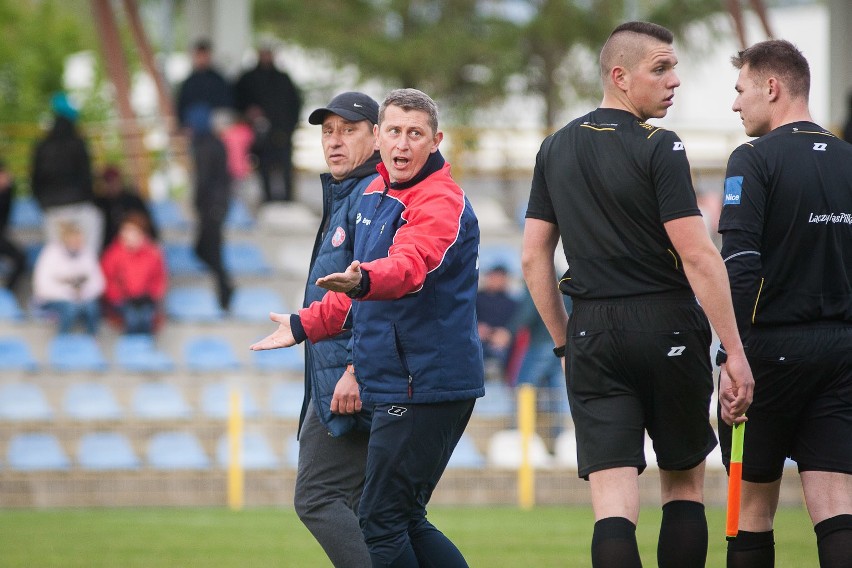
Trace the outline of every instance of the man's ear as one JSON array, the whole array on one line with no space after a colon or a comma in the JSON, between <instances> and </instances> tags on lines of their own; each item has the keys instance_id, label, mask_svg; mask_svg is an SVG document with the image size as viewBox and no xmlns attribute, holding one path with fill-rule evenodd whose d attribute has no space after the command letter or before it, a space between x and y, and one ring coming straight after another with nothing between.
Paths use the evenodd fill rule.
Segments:
<instances>
[{"instance_id":1,"label":"man's ear","mask_svg":"<svg viewBox=\"0 0 852 568\"><path fill-rule=\"evenodd\" d=\"M772 102L776 101L780 97L781 84L779 80L775 77L769 77L766 82L765 87L767 95L769 101Z\"/></svg>"},{"instance_id":2,"label":"man's ear","mask_svg":"<svg viewBox=\"0 0 852 568\"><path fill-rule=\"evenodd\" d=\"M613 84L621 90L626 92L627 88L627 84L629 80L629 73L624 67L616 66L611 69L610 74L610 78Z\"/></svg>"}]
</instances>

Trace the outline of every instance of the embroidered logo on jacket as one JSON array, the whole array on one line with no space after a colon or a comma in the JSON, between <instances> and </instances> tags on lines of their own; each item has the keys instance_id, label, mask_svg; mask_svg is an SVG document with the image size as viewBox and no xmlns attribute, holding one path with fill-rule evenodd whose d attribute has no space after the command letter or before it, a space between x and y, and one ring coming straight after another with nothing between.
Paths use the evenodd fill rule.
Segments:
<instances>
[{"instance_id":1,"label":"embroidered logo on jacket","mask_svg":"<svg viewBox=\"0 0 852 568\"><path fill-rule=\"evenodd\" d=\"M342 227L338 226L333 234L331 242L334 247L338 247L345 241L346 237L346 233Z\"/></svg>"}]
</instances>

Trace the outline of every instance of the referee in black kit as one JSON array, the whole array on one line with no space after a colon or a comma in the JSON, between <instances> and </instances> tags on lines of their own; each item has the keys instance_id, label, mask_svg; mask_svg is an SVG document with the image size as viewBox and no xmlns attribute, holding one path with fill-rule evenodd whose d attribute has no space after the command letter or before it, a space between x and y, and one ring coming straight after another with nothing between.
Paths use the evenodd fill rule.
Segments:
<instances>
[{"instance_id":1,"label":"referee in black kit","mask_svg":"<svg viewBox=\"0 0 852 568\"><path fill-rule=\"evenodd\" d=\"M759 42L731 59L739 73L733 110L740 114L747 135L760 137L739 147L732 153L727 167L724 202L719 227L723 237L722 251L729 274L737 320L755 377L755 392L745 436L740 533L728 546L728 567L770 567L774 565L773 523L785 458L790 455L798 464L806 502L817 538L821 567L852 567L852 146L812 122L808 107L810 75L808 62L795 46L785 40ZM720 440L727 465L730 455L731 438L727 365L722 364L720 404Z\"/></svg>"},{"instance_id":2,"label":"referee in black kit","mask_svg":"<svg viewBox=\"0 0 852 568\"><path fill-rule=\"evenodd\" d=\"M706 560L708 536L703 503L704 460L717 443L708 417L713 384L709 350L711 334L708 318L729 349L728 367L738 391L731 408L740 421L751 399L753 381L737 331L724 265L704 226L697 204L683 143L675 134L644 121L665 116L679 83L671 31L652 23L628 22L614 29L599 55L604 94L600 107L545 139L537 157L524 232L523 267L528 287L555 343L557 355L565 353L568 394L577 438L579 476L589 479L596 522L591 545L593 567L641 567L635 534L639 511L638 476L646 466L643 449L645 430L652 438L660 471L663 514L657 553L659 567L702 567ZM553 257L560 235L569 269L558 286L574 300L574 311L569 323L557 286Z\"/></svg>"}]
</instances>

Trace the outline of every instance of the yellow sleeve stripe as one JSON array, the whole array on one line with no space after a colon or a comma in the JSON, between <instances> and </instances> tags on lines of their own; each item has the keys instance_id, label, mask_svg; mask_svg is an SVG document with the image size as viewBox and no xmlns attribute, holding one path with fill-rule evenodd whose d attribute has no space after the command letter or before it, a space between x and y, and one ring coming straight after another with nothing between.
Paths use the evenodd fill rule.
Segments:
<instances>
[{"instance_id":1,"label":"yellow sleeve stripe","mask_svg":"<svg viewBox=\"0 0 852 568\"><path fill-rule=\"evenodd\" d=\"M609 127L596 127L589 125L585 124L581 124L580 126L586 128L597 131L615 131L615 128Z\"/></svg>"},{"instance_id":2,"label":"yellow sleeve stripe","mask_svg":"<svg viewBox=\"0 0 852 568\"><path fill-rule=\"evenodd\" d=\"M764 282L764 278L761 278L758 294L755 301L752 317L752 324L754 324L756 315L757 307L762 290Z\"/></svg>"},{"instance_id":3,"label":"yellow sleeve stripe","mask_svg":"<svg viewBox=\"0 0 852 568\"><path fill-rule=\"evenodd\" d=\"M822 135L827 137L836 138L833 134L824 132L814 131L804 131L798 130L791 133L794 134L809 134Z\"/></svg>"},{"instance_id":4,"label":"yellow sleeve stripe","mask_svg":"<svg viewBox=\"0 0 852 568\"><path fill-rule=\"evenodd\" d=\"M666 249L673 258L675 263L675 268L678 269L679 269L679 263L677 255L670 249Z\"/></svg>"}]
</instances>

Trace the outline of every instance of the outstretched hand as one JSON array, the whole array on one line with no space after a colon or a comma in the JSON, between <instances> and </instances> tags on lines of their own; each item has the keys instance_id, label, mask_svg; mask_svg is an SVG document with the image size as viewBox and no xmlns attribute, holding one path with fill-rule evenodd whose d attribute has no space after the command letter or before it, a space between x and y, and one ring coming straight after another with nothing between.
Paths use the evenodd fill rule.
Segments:
<instances>
[{"instance_id":1,"label":"outstretched hand","mask_svg":"<svg viewBox=\"0 0 852 568\"><path fill-rule=\"evenodd\" d=\"M251 345L250 349L254 351L274 349L292 346L296 344L290 324L290 314L279 314L274 312L270 314L270 319L275 322L279 323L277 330L263 339Z\"/></svg>"},{"instance_id":2,"label":"outstretched hand","mask_svg":"<svg viewBox=\"0 0 852 568\"><path fill-rule=\"evenodd\" d=\"M361 282L361 277L360 262L355 259L347 268L343 273L333 273L318 279L315 284L320 287L332 291L345 293L350 291Z\"/></svg>"},{"instance_id":3,"label":"outstretched hand","mask_svg":"<svg viewBox=\"0 0 852 568\"><path fill-rule=\"evenodd\" d=\"M729 425L740 423L747 421L745 414L753 399L754 381L751 370L744 355L735 355L729 353L727 362L721 366L720 375L719 400L721 410L721 417L724 422Z\"/></svg>"}]
</instances>

